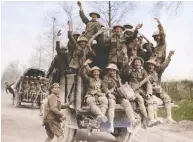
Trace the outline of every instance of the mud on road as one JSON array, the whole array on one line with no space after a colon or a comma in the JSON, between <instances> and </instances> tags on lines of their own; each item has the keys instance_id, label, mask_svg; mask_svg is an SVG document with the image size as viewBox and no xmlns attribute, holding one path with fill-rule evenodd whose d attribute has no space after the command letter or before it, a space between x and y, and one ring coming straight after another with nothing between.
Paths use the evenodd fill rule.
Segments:
<instances>
[{"instance_id":1,"label":"mud on road","mask_svg":"<svg viewBox=\"0 0 193 142\"><path fill-rule=\"evenodd\" d=\"M39 115L39 109L37 108L31 108L31 104L25 104L20 108L16 108L12 105L11 96L4 93L1 93L1 103L2 133L1 131L2 138L2 142L42 142L46 139L46 134L43 126L40 125L41 119ZM150 128L147 130L140 129L132 138L131 142L193 142L193 122L191 121L182 121L175 124L170 125L164 124ZM96 132L91 136L89 137L86 132L87 131L79 131L78 134L77 139L81 139L85 136L88 140L88 142L94 142L100 139L101 140L109 140L107 141L112 142L115 140L113 136L109 134ZM56 139L54 139L53 142L56 142Z\"/></svg>"}]
</instances>

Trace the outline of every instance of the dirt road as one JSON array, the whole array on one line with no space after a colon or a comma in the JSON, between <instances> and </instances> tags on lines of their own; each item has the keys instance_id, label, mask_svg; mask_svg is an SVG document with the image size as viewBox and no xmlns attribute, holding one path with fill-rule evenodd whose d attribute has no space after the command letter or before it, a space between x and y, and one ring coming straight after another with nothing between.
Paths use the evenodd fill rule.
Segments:
<instances>
[{"instance_id":1,"label":"dirt road","mask_svg":"<svg viewBox=\"0 0 193 142\"><path fill-rule=\"evenodd\" d=\"M30 105L29 104L25 104L22 108L15 108L11 103L11 96L2 93L1 97L2 109L2 142L42 142L45 140L46 136L44 128L40 124L41 119L40 118L39 114L39 110L35 108L32 109ZM151 128L147 130L140 129L138 133L133 136L132 141L133 142L193 142L193 122L187 121L182 121L177 124L173 125L161 125ZM90 142L92 138L92 142L100 138L100 139L104 139L113 142L115 138L108 134L95 132L91 137L88 137L88 138ZM79 131L78 134L77 138L79 139L88 135L85 133L85 131ZM53 142L56 142L56 139L54 139Z\"/></svg>"}]
</instances>

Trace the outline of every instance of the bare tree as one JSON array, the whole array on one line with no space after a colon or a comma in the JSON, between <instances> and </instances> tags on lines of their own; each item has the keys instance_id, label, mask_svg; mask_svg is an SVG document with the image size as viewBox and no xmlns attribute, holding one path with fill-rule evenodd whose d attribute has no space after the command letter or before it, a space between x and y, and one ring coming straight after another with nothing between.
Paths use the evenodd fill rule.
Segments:
<instances>
[{"instance_id":1,"label":"bare tree","mask_svg":"<svg viewBox=\"0 0 193 142\"><path fill-rule=\"evenodd\" d=\"M152 8L153 13L157 14L161 12L166 12L171 15L175 14L176 16L180 11L181 9L182 11L183 3L182 1L170 1L172 2L166 1L168 2L164 1L157 1L159 2L155 2L153 6L153 10Z\"/></svg>"},{"instance_id":2,"label":"bare tree","mask_svg":"<svg viewBox=\"0 0 193 142\"><path fill-rule=\"evenodd\" d=\"M101 2L94 2L92 3L92 7L98 11L101 15L101 19L110 27L115 24L118 23L122 22L127 14L130 12L134 11L137 5L137 2L125 1L107 1L103 2L99 1Z\"/></svg>"}]
</instances>

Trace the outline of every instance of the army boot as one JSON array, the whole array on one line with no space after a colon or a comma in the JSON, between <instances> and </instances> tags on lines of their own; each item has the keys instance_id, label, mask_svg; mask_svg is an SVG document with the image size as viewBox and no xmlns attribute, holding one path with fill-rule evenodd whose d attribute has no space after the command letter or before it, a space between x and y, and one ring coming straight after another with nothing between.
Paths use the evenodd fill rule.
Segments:
<instances>
[{"instance_id":1,"label":"army boot","mask_svg":"<svg viewBox=\"0 0 193 142\"><path fill-rule=\"evenodd\" d=\"M153 104L148 104L148 108L147 106L148 112L149 122L148 126L150 127L155 126L159 124L160 124L162 123L158 120L154 119L154 108Z\"/></svg>"},{"instance_id":2,"label":"army boot","mask_svg":"<svg viewBox=\"0 0 193 142\"><path fill-rule=\"evenodd\" d=\"M173 124L171 123L175 123L177 122L172 119L172 116L171 112L172 114L171 109L171 103L169 102L170 103L165 103L166 112L167 114L166 123Z\"/></svg>"},{"instance_id":3,"label":"army boot","mask_svg":"<svg viewBox=\"0 0 193 142\"><path fill-rule=\"evenodd\" d=\"M107 117L101 112L100 108L96 105L93 105L89 108L91 108L91 111L98 117L96 119L98 123L104 122L105 124L108 120Z\"/></svg>"},{"instance_id":4,"label":"army boot","mask_svg":"<svg viewBox=\"0 0 193 142\"><path fill-rule=\"evenodd\" d=\"M114 131L114 109L109 109L108 113L108 117L110 125L109 129L108 130L109 133L113 133Z\"/></svg>"}]
</instances>

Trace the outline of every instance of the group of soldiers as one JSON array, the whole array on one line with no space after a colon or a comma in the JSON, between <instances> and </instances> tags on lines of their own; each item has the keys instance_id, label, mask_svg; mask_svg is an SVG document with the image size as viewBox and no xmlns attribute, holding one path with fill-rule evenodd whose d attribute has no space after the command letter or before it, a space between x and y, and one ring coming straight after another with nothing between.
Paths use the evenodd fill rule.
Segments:
<instances>
[{"instance_id":1,"label":"group of soldiers","mask_svg":"<svg viewBox=\"0 0 193 142\"><path fill-rule=\"evenodd\" d=\"M48 71L47 77L54 76L52 82L59 82L60 78L67 73L75 73L80 75L83 80L87 82L87 89L85 97L84 95L84 100L92 112L97 116L97 120L105 122L109 120L110 124L109 132L113 132L113 126L115 106L116 103L120 103L123 107L127 115L129 120L133 126L137 125L134 115L134 111L130 102L135 100L139 106L139 109L141 113L144 127L154 122L157 117L157 97L162 99L167 113L167 123L175 123L171 115L171 99L161 87L161 77L164 71L169 64L174 53L173 49L170 51L168 57L166 57L166 35L163 27L158 18L155 18L158 24L158 30L152 36L156 43L155 48L146 37L139 33L138 30L144 25L138 24L133 30L133 26L129 24L123 25L115 25L110 32L105 31L106 27L97 20L101 16L96 12L92 12L88 15L93 19L89 20L84 14L81 1L77 3L80 8L80 17L86 25L85 31L81 34L72 31L72 24L68 22L69 29L68 34L69 41L68 44L68 53L66 48L62 47L59 40L56 41L56 49L57 53ZM130 91L134 94L131 98L126 91L124 93L124 86L130 87ZM92 45L93 37L94 35L96 43Z\"/></svg>"},{"instance_id":2,"label":"group of soldiers","mask_svg":"<svg viewBox=\"0 0 193 142\"><path fill-rule=\"evenodd\" d=\"M40 97L39 99L42 100L43 100L48 92L48 79L45 78L40 76L37 77L33 76L24 76L22 77L21 92L23 93L22 97L23 95L23 101L30 102L38 103L38 96L39 97Z\"/></svg>"}]
</instances>

